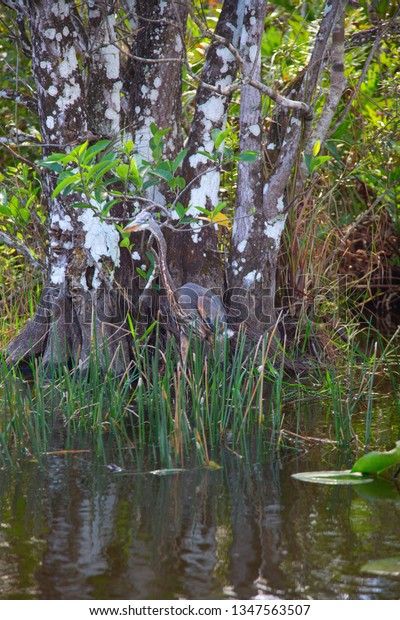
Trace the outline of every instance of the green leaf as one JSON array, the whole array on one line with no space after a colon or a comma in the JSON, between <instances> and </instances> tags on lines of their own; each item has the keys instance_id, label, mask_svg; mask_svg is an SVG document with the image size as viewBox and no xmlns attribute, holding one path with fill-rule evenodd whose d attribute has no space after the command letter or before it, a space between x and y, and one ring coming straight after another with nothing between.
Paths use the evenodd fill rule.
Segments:
<instances>
[{"instance_id":1,"label":"green leaf","mask_svg":"<svg viewBox=\"0 0 400 620\"><path fill-rule=\"evenodd\" d=\"M385 452L372 451L358 459L351 470L352 473L357 472L364 474L378 474L392 466L400 464L400 441L396 441L396 447L389 451Z\"/></svg>"},{"instance_id":2,"label":"green leaf","mask_svg":"<svg viewBox=\"0 0 400 620\"><path fill-rule=\"evenodd\" d=\"M349 469L344 471L324 471L302 472L292 474L293 478L306 482L329 485L341 485L364 484L373 482L373 478L364 477L360 474L351 472Z\"/></svg>"},{"instance_id":3,"label":"green leaf","mask_svg":"<svg viewBox=\"0 0 400 620\"><path fill-rule=\"evenodd\" d=\"M129 234L122 239L120 243L120 247L129 247L131 243L130 241Z\"/></svg>"},{"instance_id":4,"label":"green leaf","mask_svg":"<svg viewBox=\"0 0 400 620\"><path fill-rule=\"evenodd\" d=\"M150 128L153 137L150 141L155 147L159 146L164 136L171 131L171 128L167 128L162 130L158 129L154 123L151 123Z\"/></svg>"},{"instance_id":5,"label":"green leaf","mask_svg":"<svg viewBox=\"0 0 400 620\"><path fill-rule=\"evenodd\" d=\"M76 202L71 205L74 209L75 208L92 209L93 211L93 206L88 203L80 202Z\"/></svg>"},{"instance_id":6,"label":"green leaf","mask_svg":"<svg viewBox=\"0 0 400 620\"><path fill-rule=\"evenodd\" d=\"M123 148L126 154L129 155L130 155L133 150L134 146L134 142L131 140L129 140L123 143Z\"/></svg>"},{"instance_id":7,"label":"green leaf","mask_svg":"<svg viewBox=\"0 0 400 620\"><path fill-rule=\"evenodd\" d=\"M62 172L63 168L63 164L67 162L67 156L63 153L54 153L45 159L38 162L40 166L44 167L48 169L52 170L58 174Z\"/></svg>"},{"instance_id":8,"label":"green leaf","mask_svg":"<svg viewBox=\"0 0 400 620\"><path fill-rule=\"evenodd\" d=\"M218 154L211 154L208 152L200 150L200 151L197 152L197 154L202 155L211 160L212 161L217 162L218 160Z\"/></svg>"},{"instance_id":9,"label":"green leaf","mask_svg":"<svg viewBox=\"0 0 400 620\"><path fill-rule=\"evenodd\" d=\"M109 158L104 157L99 163L93 166L87 174L86 179L88 182L92 177L95 183L99 181L108 171L112 169L119 164L120 160L117 159L109 162Z\"/></svg>"},{"instance_id":10,"label":"green leaf","mask_svg":"<svg viewBox=\"0 0 400 620\"><path fill-rule=\"evenodd\" d=\"M11 216L11 212L9 207L0 203L0 213L8 217Z\"/></svg>"},{"instance_id":11,"label":"green leaf","mask_svg":"<svg viewBox=\"0 0 400 620\"><path fill-rule=\"evenodd\" d=\"M182 190L186 186L186 182L184 178L182 177L173 177L168 183L169 187L171 187L171 189L178 189Z\"/></svg>"},{"instance_id":12,"label":"green leaf","mask_svg":"<svg viewBox=\"0 0 400 620\"><path fill-rule=\"evenodd\" d=\"M59 174L63 171L63 167L61 163L53 161L41 161L43 162L39 162L39 165L46 168L51 170Z\"/></svg>"},{"instance_id":13,"label":"green leaf","mask_svg":"<svg viewBox=\"0 0 400 620\"><path fill-rule=\"evenodd\" d=\"M376 560L371 560L364 564L361 568L361 572L365 572L380 575L400 576L400 556L394 556L392 557L388 557Z\"/></svg>"},{"instance_id":14,"label":"green leaf","mask_svg":"<svg viewBox=\"0 0 400 620\"><path fill-rule=\"evenodd\" d=\"M84 158L83 161L84 164L88 164L94 159L96 155L103 151L111 144L111 140L102 140L88 148Z\"/></svg>"},{"instance_id":15,"label":"green leaf","mask_svg":"<svg viewBox=\"0 0 400 620\"><path fill-rule=\"evenodd\" d=\"M149 275L144 271L140 268L138 267L137 266L136 271L143 279L147 281L149 277Z\"/></svg>"},{"instance_id":16,"label":"green leaf","mask_svg":"<svg viewBox=\"0 0 400 620\"><path fill-rule=\"evenodd\" d=\"M72 150L74 151L71 151L71 155L74 154L77 156L79 162L83 162L83 155L85 154L88 147L88 141L85 141L83 144L79 145Z\"/></svg>"},{"instance_id":17,"label":"green leaf","mask_svg":"<svg viewBox=\"0 0 400 620\"><path fill-rule=\"evenodd\" d=\"M218 150L222 143L231 132L231 128L228 128L223 131L218 129L214 129L212 132L212 137L214 144L216 150Z\"/></svg>"},{"instance_id":18,"label":"green leaf","mask_svg":"<svg viewBox=\"0 0 400 620\"><path fill-rule=\"evenodd\" d=\"M304 156L305 163L308 170L311 175L312 173L312 169L311 164L313 157L309 154L305 153Z\"/></svg>"},{"instance_id":19,"label":"green leaf","mask_svg":"<svg viewBox=\"0 0 400 620\"><path fill-rule=\"evenodd\" d=\"M24 222L28 222L30 219L30 213L29 209L25 208L21 208L19 212L20 217L21 217Z\"/></svg>"},{"instance_id":20,"label":"green leaf","mask_svg":"<svg viewBox=\"0 0 400 620\"><path fill-rule=\"evenodd\" d=\"M126 182L130 169L129 165L123 163L116 166L115 173L120 177Z\"/></svg>"},{"instance_id":21,"label":"green leaf","mask_svg":"<svg viewBox=\"0 0 400 620\"><path fill-rule=\"evenodd\" d=\"M222 466L220 465L216 462L212 460L210 460L205 466L205 468L210 470L214 471L222 469Z\"/></svg>"},{"instance_id":22,"label":"green leaf","mask_svg":"<svg viewBox=\"0 0 400 620\"><path fill-rule=\"evenodd\" d=\"M56 197L67 188L81 180L81 177L79 173L77 173L63 178L57 185L53 192L52 196L53 200Z\"/></svg>"},{"instance_id":23,"label":"green leaf","mask_svg":"<svg viewBox=\"0 0 400 620\"><path fill-rule=\"evenodd\" d=\"M142 187L142 190L145 191L145 190L158 184L160 182L156 179L152 179L144 183Z\"/></svg>"},{"instance_id":24,"label":"green leaf","mask_svg":"<svg viewBox=\"0 0 400 620\"><path fill-rule=\"evenodd\" d=\"M331 159L330 156L325 156L318 156L313 158L313 162L312 167L313 171L321 165Z\"/></svg>"},{"instance_id":25,"label":"green leaf","mask_svg":"<svg viewBox=\"0 0 400 620\"><path fill-rule=\"evenodd\" d=\"M101 211L101 216L107 216L111 208L116 204L120 202L120 199L114 199L112 200L107 202L104 206Z\"/></svg>"},{"instance_id":26,"label":"green leaf","mask_svg":"<svg viewBox=\"0 0 400 620\"><path fill-rule=\"evenodd\" d=\"M259 156L259 153L254 151L245 151L235 156L235 160L246 162L255 162Z\"/></svg>"},{"instance_id":27,"label":"green leaf","mask_svg":"<svg viewBox=\"0 0 400 620\"><path fill-rule=\"evenodd\" d=\"M174 207L175 211L180 219L184 217L186 213L186 210L182 203L178 202L179 203L176 203Z\"/></svg>"},{"instance_id":28,"label":"green leaf","mask_svg":"<svg viewBox=\"0 0 400 620\"><path fill-rule=\"evenodd\" d=\"M313 153L312 153L315 158L318 154L320 150L321 146L321 141L319 140L317 140L314 145L313 149Z\"/></svg>"},{"instance_id":29,"label":"green leaf","mask_svg":"<svg viewBox=\"0 0 400 620\"><path fill-rule=\"evenodd\" d=\"M172 173L159 167L158 167L151 171L151 175L162 179L168 182L169 181L174 178Z\"/></svg>"},{"instance_id":30,"label":"green leaf","mask_svg":"<svg viewBox=\"0 0 400 620\"><path fill-rule=\"evenodd\" d=\"M131 157L133 158L130 158L130 175L132 175L136 178L140 178L140 175L137 162L135 157Z\"/></svg>"},{"instance_id":31,"label":"green leaf","mask_svg":"<svg viewBox=\"0 0 400 620\"><path fill-rule=\"evenodd\" d=\"M180 152L177 156L171 163L171 168L174 173L175 173L180 166L186 156L188 152L188 148L186 148Z\"/></svg>"},{"instance_id":32,"label":"green leaf","mask_svg":"<svg viewBox=\"0 0 400 620\"><path fill-rule=\"evenodd\" d=\"M304 154L304 157L306 165L311 175L318 167L319 167L324 163L332 158L329 156L322 156L314 157L308 154Z\"/></svg>"},{"instance_id":33,"label":"green leaf","mask_svg":"<svg viewBox=\"0 0 400 620\"><path fill-rule=\"evenodd\" d=\"M218 203L211 213L212 218L213 217L218 214L226 207L227 203L227 201L223 201L223 202Z\"/></svg>"}]
</instances>

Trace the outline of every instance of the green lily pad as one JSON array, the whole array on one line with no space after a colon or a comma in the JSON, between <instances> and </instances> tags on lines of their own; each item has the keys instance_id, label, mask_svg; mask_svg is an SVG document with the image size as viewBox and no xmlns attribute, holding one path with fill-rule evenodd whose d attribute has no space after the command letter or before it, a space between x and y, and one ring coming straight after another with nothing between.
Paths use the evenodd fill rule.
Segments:
<instances>
[{"instance_id":1,"label":"green lily pad","mask_svg":"<svg viewBox=\"0 0 400 620\"><path fill-rule=\"evenodd\" d=\"M371 560L369 561L361 567L361 571L375 574L379 575L383 575L400 576L400 556L392 556L394 557L385 558L377 560Z\"/></svg>"},{"instance_id":2,"label":"green lily pad","mask_svg":"<svg viewBox=\"0 0 400 620\"><path fill-rule=\"evenodd\" d=\"M385 452L372 451L358 459L351 470L352 473L358 472L364 474L378 474L390 467L397 464L400 464L400 441L397 440L395 449Z\"/></svg>"},{"instance_id":3,"label":"green lily pad","mask_svg":"<svg viewBox=\"0 0 400 620\"><path fill-rule=\"evenodd\" d=\"M373 478L365 476L360 473L353 473L349 470L345 470L343 471L324 471L302 472L292 474L293 478L306 482L329 485L342 485L365 484L373 482Z\"/></svg>"}]
</instances>

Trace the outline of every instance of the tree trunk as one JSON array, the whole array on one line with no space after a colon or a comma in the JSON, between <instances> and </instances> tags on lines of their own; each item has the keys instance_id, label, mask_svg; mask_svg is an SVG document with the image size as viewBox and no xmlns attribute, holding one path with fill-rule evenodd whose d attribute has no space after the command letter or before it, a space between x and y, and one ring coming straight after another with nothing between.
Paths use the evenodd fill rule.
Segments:
<instances>
[{"instance_id":1,"label":"tree trunk","mask_svg":"<svg viewBox=\"0 0 400 620\"><path fill-rule=\"evenodd\" d=\"M263 309L255 306L255 297L253 293L255 286L262 279L263 245L258 247L259 251L255 251L255 239L262 239L264 231L264 219L262 210L263 192L262 130L263 122L261 110L262 102L262 92L248 83L243 83L241 89L240 124L240 152L251 151L259 153L255 162L240 161L238 165L237 197L232 236L232 242L229 263L228 278L231 319L239 324L245 322L257 335L270 327L271 318L262 316ZM248 0L246 4L239 50L242 56L244 74L260 80L261 74L261 66L260 49L266 11L266 3L262 0Z\"/></svg>"},{"instance_id":2,"label":"tree trunk","mask_svg":"<svg viewBox=\"0 0 400 620\"><path fill-rule=\"evenodd\" d=\"M14 362L29 353L42 354L45 362L56 361L64 363L72 358L84 368L96 342L101 353L106 342L109 355L119 369L128 363L128 349L120 295L114 285L116 271L121 265L119 235L114 225L102 221L96 213L97 204L87 209L74 208L73 203L82 202L82 196L74 194L53 196L56 180L55 174L46 169L43 173L43 195L48 205L49 217L49 280L35 315L8 348L10 359ZM119 53L113 42L114 17L104 2L97 11L90 4L87 12L79 16L74 2L41 0L25 2L24 9L29 24L32 49L32 69L37 88L39 120L45 155L55 151L69 151L72 146L93 138L92 131L101 132L102 136L113 137L119 129L120 96Z\"/></svg>"},{"instance_id":3,"label":"tree trunk","mask_svg":"<svg viewBox=\"0 0 400 620\"><path fill-rule=\"evenodd\" d=\"M188 184L183 201L188 208L188 214L195 217L199 214L196 207L208 208L211 212L219 203L220 170L213 162L198 151L205 151L212 154L215 150L212 135L214 129L225 130L230 97L216 92L231 86L237 74L237 62L235 57L225 44L215 41L209 47L196 96L195 108L188 141L188 155L184 163L183 174ZM183 250L180 257L183 262L183 275L185 281L192 280L206 287L212 287L222 294L224 288L223 261L219 253L216 227L200 223L193 224L193 231L191 235L182 236ZM245 0L225 0L217 25L215 33L237 48L242 29ZM210 91L209 86L215 89Z\"/></svg>"},{"instance_id":4,"label":"tree trunk","mask_svg":"<svg viewBox=\"0 0 400 620\"><path fill-rule=\"evenodd\" d=\"M276 319L275 307L277 262L281 238L287 215L286 194L290 185L290 179L304 139L311 133L311 115L300 111L292 110L283 104L284 112L278 110L280 121L272 126L271 136L267 136L266 143L274 146L275 160L269 176L263 187L261 196L259 163L242 162L238 182L238 201L235 215L231 254L232 258L229 268L229 281L232 286L232 311L240 317L244 310L247 325L256 337L269 329ZM326 4L309 64L290 93L291 100L304 102L312 110L316 90L324 64L330 37L345 8L343 0L335 0ZM242 104L253 105L254 126L247 127L243 112L241 123L241 137L248 149L251 144L256 151L260 152L260 142L254 134L257 130L257 121L260 115L261 99L245 84L242 88ZM264 4L258 0L248 0L248 39L252 42L253 56L259 52L263 27ZM257 62L244 55L244 69L248 77L258 78ZM244 192L239 188L243 177ZM246 131L254 135L246 138ZM279 125L279 140L276 129ZM250 177L254 185L249 186Z\"/></svg>"},{"instance_id":5,"label":"tree trunk","mask_svg":"<svg viewBox=\"0 0 400 620\"><path fill-rule=\"evenodd\" d=\"M170 129L165 138L163 156L167 159L174 159L183 147L182 122L182 69L184 54L187 14L187 9L183 3L174 1L167 3L162 0L138 0L132 4L130 13L134 27L140 34L134 38L129 48L129 58L125 74L125 88L129 104L125 111L126 123L125 136L133 138L137 151L150 162L152 158L149 142L152 136L150 127L152 123L159 129ZM181 285L183 278L183 266L181 256L171 251L168 258L170 268L177 286ZM146 197L164 207L170 199L167 188L158 185L146 192ZM165 234L169 248L176 246L176 234L166 230ZM132 269L146 262L145 254L139 250ZM154 316L156 308L152 308Z\"/></svg>"}]
</instances>

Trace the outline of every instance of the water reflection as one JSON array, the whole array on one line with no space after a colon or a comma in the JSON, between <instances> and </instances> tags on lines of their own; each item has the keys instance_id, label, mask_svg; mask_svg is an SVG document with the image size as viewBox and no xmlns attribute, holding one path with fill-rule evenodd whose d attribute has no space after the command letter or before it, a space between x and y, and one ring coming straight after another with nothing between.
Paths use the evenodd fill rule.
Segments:
<instances>
[{"instance_id":1,"label":"water reflection","mask_svg":"<svg viewBox=\"0 0 400 620\"><path fill-rule=\"evenodd\" d=\"M362 574L361 569L369 560L400 555L400 503L398 493L391 481L367 491L368 484L357 487L331 487L302 483L291 478L289 474L300 469L318 469L322 456L316 452L296 460L276 461L266 465L245 465L230 455L221 456L222 470L195 469L168 476L158 476L136 472L112 473L101 464L78 457L48 457L46 470L28 462L20 472L3 473L0 484L0 596L4 598L97 599L144 599L179 598L198 599L232 597L247 599L252 597L311 598L399 598L400 577ZM325 469L336 469L331 462Z\"/></svg>"}]
</instances>

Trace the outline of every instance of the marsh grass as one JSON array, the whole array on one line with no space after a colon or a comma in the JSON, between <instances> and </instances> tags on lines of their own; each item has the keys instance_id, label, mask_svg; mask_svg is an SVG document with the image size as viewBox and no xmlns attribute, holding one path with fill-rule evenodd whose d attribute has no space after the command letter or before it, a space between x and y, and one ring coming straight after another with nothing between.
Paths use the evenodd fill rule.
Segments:
<instances>
[{"instance_id":1,"label":"marsh grass","mask_svg":"<svg viewBox=\"0 0 400 620\"><path fill-rule=\"evenodd\" d=\"M25 458L34 458L44 462L49 452L87 449L106 462L140 462L144 451L152 451L155 459L163 468L184 467L196 457L200 464L213 466L221 460L221 451L228 451L245 460L264 459L278 450L300 448L307 423L307 413L316 403L325 418L324 435L341 447L348 447L356 438L358 443L373 443L372 429L376 386L384 375L391 382L399 413L397 389L400 367L396 335L386 342L374 339L375 334L369 327L362 351L356 343L356 335L337 343L338 355L331 363L311 363L302 367L302 376L286 371L286 348L275 341L274 334L262 337L250 353L244 332L240 330L233 345L227 340L216 340L212 348L191 336L186 364L182 364L175 341L171 339L164 341L156 323L142 338L134 338L132 361L121 376L114 374L104 342L101 354L108 370L99 373L99 350L94 348L85 370L52 364L44 368L40 360L31 361L28 380L17 367L8 369L4 359L0 362L0 464L14 464ZM299 440L288 441L286 431ZM306 333L309 339L313 338L311 327ZM364 421L360 427L360 415Z\"/></svg>"}]
</instances>

